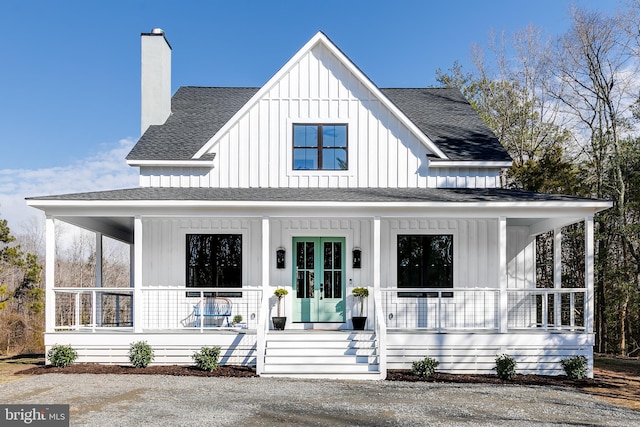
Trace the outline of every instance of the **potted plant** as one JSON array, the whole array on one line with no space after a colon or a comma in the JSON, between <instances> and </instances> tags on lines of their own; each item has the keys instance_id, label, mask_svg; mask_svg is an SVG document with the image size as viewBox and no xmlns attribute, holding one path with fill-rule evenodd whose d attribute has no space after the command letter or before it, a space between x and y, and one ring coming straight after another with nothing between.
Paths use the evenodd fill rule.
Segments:
<instances>
[{"instance_id":1,"label":"potted plant","mask_svg":"<svg viewBox=\"0 0 640 427\"><path fill-rule=\"evenodd\" d=\"M277 298L277 316L271 318L274 326L274 329L279 330L284 330L286 322L286 317L281 315L281 301L288 292L285 288L279 288L274 291L274 294Z\"/></svg>"},{"instance_id":2,"label":"potted plant","mask_svg":"<svg viewBox=\"0 0 640 427\"><path fill-rule=\"evenodd\" d=\"M364 299L369 296L369 292L367 288L363 287L357 287L352 290L352 295L359 300L360 310L359 316L352 316L353 330L364 330L366 323L367 317L363 315Z\"/></svg>"},{"instance_id":3,"label":"potted plant","mask_svg":"<svg viewBox=\"0 0 640 427\"><path fill-rule=\"evenodd\" d=\"M238 314L234 316L231 323L233 327L242 327L243 316L239 314Z\"/></svg>"}]
</instances>

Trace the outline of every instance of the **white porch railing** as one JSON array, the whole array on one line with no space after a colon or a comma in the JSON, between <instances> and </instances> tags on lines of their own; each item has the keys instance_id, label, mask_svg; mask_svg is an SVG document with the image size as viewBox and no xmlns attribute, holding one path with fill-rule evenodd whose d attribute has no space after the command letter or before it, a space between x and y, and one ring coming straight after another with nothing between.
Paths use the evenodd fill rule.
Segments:
<instances>
[{"instance_id":1,"label":"white porch railing","mask_svg":"<svg viewBox=\"0 0 640 427\"><path fill-rule=\"evenodd\" d=\"M500 307L500 290L495 288L381 288L373 297L376 335L382 343L387 329L425 330L439 332L462 330L467 331L498 331L503 316L507 317L508 330L584 331L588 309L585 288L563 288L507 289L506 307ZM140 293L142 307L139 321L143 330L196 330L203 331L212 327L227 328L226 318L198 318L195 306L204 302L211 295L225 296L233 302L229 323L238 315L242 315L242 322L232 327L256 330L263 341L269 327L269 299L260 288L196 288L174 287L143 287ZM62 288L54 288L56 307L54 330L132 330L135 322L133 309L135 304L134 288Z\"/></svg>"},{"instance_id":2,"label":"white porch railing","mask_svg":"<svg viewBox=\"0 0 640 427\"><path fill-rule=\"evenodd\" d=\"M232 322L235 316L242 315L242 321L238 324L230 327L237 328L255 329L259 323L262 294L262 288L196 288L174 287L144 287L140 289L142 301L135 301L133 288L106 288L102 287L82 288L59 288L54 288L56 305L55 330L88 330L95 331L103 329L133 330L135 320L133 308L135 304L142 303L141 318L136 320L142 323L142 330L177 330L182 329L203 331L212 327L227 328L227 318L198 316L197 306L202 307L209 296L224 296L233 302L228 322Z\"/></svg>"},{"instance_id":3,"label":"white porch railing","mask_svg":"<svg viewBox=\"0 0 640 427\"><path fill-rule=\"evenodd\" d=\"M587 307L585 296L587 291L583 288L537 288L535 289L508 289L508 326L510 330L525 329L530 329L534 328L555 331L585 331Z\"/></svg>"},{"instance_id":4,"label":"white porch railing","mask_svg":"<svg viewBox=\"0 0 640 427\"><path fill-rule=\"evenodd\" d=\"M90 330L121 328L132 330L133 326L133 288L107 288L103 287L95 288L59 287L53 289L55 296L55 330L67 330L92 329Z\"/></svg>"},{"instance_id":5,"label":"white porch railing","mask_svg":"<svg viewBox=\"0 0 640 427\"><path fill-rule=\"evenodd\" d=\"M484 288L454 289L450 288L382 288L382 302L384 315L388 327L394 329L411 329L440 331L451 330L494 330L498 329L499 310L498 301L499 290Z\"/></svg>"},{"instance_id":6,"label":"white porch railing","mask_svg":"<svg viewBox=\"0 0 640 427\"><path fill-rule=\"evenodd\" d=\"M388 329L426 330L436 332L457 331L499 331L502 317L507 316L508 330L530 330L539 329L553 331L583 331L585 323L585 288L541 289L507 289L506 308L500 305L500 288L381 288L382 300L382 310Z\"/></svg>"}]
</instances>

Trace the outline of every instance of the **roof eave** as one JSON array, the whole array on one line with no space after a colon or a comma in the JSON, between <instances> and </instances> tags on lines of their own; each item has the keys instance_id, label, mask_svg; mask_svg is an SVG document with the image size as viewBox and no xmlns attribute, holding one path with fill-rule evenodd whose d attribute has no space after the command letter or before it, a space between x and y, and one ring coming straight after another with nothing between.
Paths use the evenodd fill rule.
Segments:
<instances>
[{"instance_id":1,"label":"roof eave","mask_svg":"<svg viewBox=\"0 0 640 427\"><path fill-rule=\"evenodd\" d=\"M188 159L190 160L127 160L127 164L130 166L137 167L141 166L148 167L178 167L201 168L214 168L214 160L210 159L206 160L194 160Z\"/></svg>"},{"instance_id":2,"label":"roof eave","mask_svg":"<svg viewBox=\"0 0 640 427\"><path fill-rule=\"evenodd\" d=\"M443 168L458 167L481 168L511 168L513 161L501 161L463 160L445 160L428 158L430 168Z\"/></svg>"}]
</instances>

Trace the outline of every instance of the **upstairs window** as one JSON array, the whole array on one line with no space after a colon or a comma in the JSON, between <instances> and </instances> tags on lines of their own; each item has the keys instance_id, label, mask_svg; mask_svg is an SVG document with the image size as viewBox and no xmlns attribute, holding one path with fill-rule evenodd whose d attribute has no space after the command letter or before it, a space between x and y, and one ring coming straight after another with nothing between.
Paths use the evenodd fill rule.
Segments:
<instances>
[{"instance_id":1,"label":"upstairs window","mask_svg":"<svg viewBox=\"0 0 640 427\"><path fill-rule=\"evenodd\" d=\"M348 170L347 147L347 124L316 124L312 125L304 124L293 124L293 170Z\"/></svg>"},{"instance_id":2,"label":"upstairs window","mask_svg":"<svg viewBox=\"0 0 640 427\"><path fill-rule=\"evenodd\" d=\"M398 288L453 288L453 235L398 235L397 245L397 258ZM438 297L438 292L399 292L399 297ZM452 293L443 291L442 297L451 297Z\"/></svg>"}]
</instances>

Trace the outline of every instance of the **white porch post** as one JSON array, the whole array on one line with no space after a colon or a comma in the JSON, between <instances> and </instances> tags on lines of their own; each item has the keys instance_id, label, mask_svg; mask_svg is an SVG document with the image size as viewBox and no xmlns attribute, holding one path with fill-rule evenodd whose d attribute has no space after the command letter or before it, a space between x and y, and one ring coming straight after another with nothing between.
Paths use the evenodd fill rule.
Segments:
<instances>
[{"instance_id":1,"label":"white porch post","mask_svg":"<svg viewBox=\"0 0 640 427\"><path fill-rule=\"evenodd\" d=\"M45 309L45 333L51 333L55 331L56 297L54 290L55 284L55 258L56 254L55 229L55 221L53 217L47 215L45 222L46 255L45 288L45 298L46 302Z\"/></svg>"},{"instance_id":2,"label":"white porch post","mask_svg":"<svg viewBox=\"0 0 640 427\"><path fill-rule=\"evenodd\" d=\"M594 223L593 216L587 216L585 219L585 233L584 237L585 251L585 285L584 308L584 323L585 333L590 334L594 334ZM594 374L593 369L593 357L588 358L587 373L587 377L592 378Z\"/></svg>"},{"instance_id":3,"label":"white porch post","mask_svg":"<svg viewBox=\"0 0 640 427\"><path fill-rule=\"evenodd\" d=\"M269 217L262 217L262 269L261 280L262 292L260 308L260 314L257 327L257 343L256 374L259 375L264 372L264 368L266 345L266 336L269 323L268 314L269 287L270 269L270 257L269 253L270 241L270 221Z\"/></svg>"},{"instance_id":4,"label":"white porch post","mask_svg":"<svg viewBox=\"0 0 640 427\"><path fill-rule=\"evenodd\" d=\"M554 231L554 244L553 242L554 253L553 257L554 263L554 288L557 290L562 288L562 232L561 228L555 228ZM557 291L554 296L554 325L555 329L561 329L561 294Z\"/></svg>"},{"instance_id":5,"label":"white porch post","mask_svg":"<svg viewBox=\"0 0 640 427\"><path fill-rule=\"evenodd\" d=\"M103 234L97 231L95 234L96 243L96 247L95 251L96 255L95 261L96 287L103 287ZM92 304L93 308L93 326L102 326L102 306L103 294L93 291L93 300Z\"/></svg>"},{"instance_id":6,"label":"white porch post","mask_svg":"<svg viewBox=\"0 0 640 427\"><path fill-rule=\"evenodd\" d=\"M386 320L384 316L381 286L381 218L377 215L373 220L373 278L374 308L376 316L376 323L374 327L377 336L379 357L378 360L380 378L385 380L387 373L387 353L386 340L387 342Z\"/></svg>"},{"instance_id":7,"label":"white porch post","mask_svg":"<svg viewBox=\"0 0 640 427\"><path fill-rule=\"evenodd\" d=\"M585 248L585 288L586 288L584 300L585 305L584 310L585 314L584 321L585 333L594 333L594 249L594 223L593 216L589 216L585 218L585 234L584 238Z\"/></svg>"},{"instance_id":8,"label":"white porch post","mask_svg":"<svg viewBox=\"0 0 640 427\"><path fill-rule=\"evenodd\" d=\"M373 221L373 281L374 291L379 291L381 284L381 236L380 221L380 217L375 217Z\"/></svg>"},{"instance_id":9,"label":"white porch post","mask_svg":"<svg viewBox=\"0 0 640 427\"><path fill-rule=\"evenodd\" d=\"M142 272L143 266L142 262L143 254L143 233L142 220L140 216L136 216L134 219L134 257L133 261L134 277L133 285L134 289L134 295L133 304L134 308L133 315L133 324L135 333L141 333L143 328L143 316L144 310L143 303L142 284L143 276Z\"/></svg>"},{"instance_id":10,"label":"white porch post","mask_svg":"<svg viewBox=\"0 0 640 427\"><path fill-rule=\"evenodd\" d=\"M499 269L498 273L499 287L499 317L500 321L499 328L500 333L504 333L508 332L508 313L507 272L507 236L506 217L499 217L498 222L498 233Z\"/></svg>"}]
</instances>

